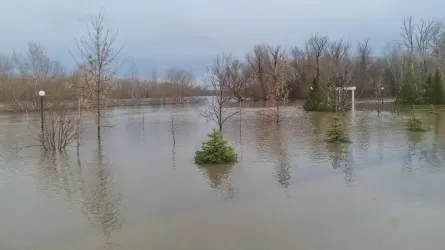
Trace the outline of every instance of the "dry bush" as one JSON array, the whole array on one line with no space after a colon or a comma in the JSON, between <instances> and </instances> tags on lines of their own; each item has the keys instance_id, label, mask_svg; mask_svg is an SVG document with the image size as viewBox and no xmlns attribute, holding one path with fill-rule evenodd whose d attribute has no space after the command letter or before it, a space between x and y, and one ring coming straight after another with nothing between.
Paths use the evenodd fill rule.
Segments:
<instances>
[{"instance_id":1,"label":"dry bush","mask_svg":"<svg viewBox=\"0 0 445 250\"><path fill-rule=\"evenodd\" d=\"M61 105L56 104L52 104L53 108L45 110L44 117L44 126L43 135L41 135L41 143L45 150L50 151L58 151L63 150L67 147L71 145L78 137L80 132L78 118L75 114L71 114Z\"/></svg>"}]
</instances>

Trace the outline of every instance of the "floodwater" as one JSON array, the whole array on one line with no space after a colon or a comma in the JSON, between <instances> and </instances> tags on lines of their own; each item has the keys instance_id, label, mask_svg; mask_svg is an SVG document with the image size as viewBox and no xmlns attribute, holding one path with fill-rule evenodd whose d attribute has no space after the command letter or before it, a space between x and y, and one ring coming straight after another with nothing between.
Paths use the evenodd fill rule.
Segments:
<instances>
[{"instance_id":1,"label":"floodwater","mask_svg":"<svg viewBox=\"0 0 445 250\"><path fill-rule=\"evenodd\" d=\"M344 146L327 145L324 141L330 115L321 113L304 113L300 107L286 107L282 109L283 121L277 126L265 108L245 108L242 113L242 123L237 115L225 125L224 137L239 151L239 163L225 166L199 167L193 164L193 155L212 128L212 124L200 118L194 107L145 107L112 109L108 110L101 142L97 142L92 118L86 118L80 149L70 148L65 152L56 154L46 153L37 147L22 148L33 143L33 132L39 125L38 116L11 114L0 114L0 250L88 250L105 249L128 250L228 250L246 250L297 249L301 250L390 249L441 249L445 248L445 125L445 111L429 115L426 111L421 116L428 131L422 134L407 132L405 128L407 114L379 113L358 107L354 113L348 113L344 117L352 143ZM170 128L171 116L174 120L176 141L174 145Z\"/></svg>"}]
</instances>

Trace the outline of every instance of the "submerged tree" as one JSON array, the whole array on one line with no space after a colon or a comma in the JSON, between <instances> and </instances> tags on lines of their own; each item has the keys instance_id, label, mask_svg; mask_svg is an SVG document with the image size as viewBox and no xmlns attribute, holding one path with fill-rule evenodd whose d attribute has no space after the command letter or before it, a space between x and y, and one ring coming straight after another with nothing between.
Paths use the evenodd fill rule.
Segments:
<instances>
[{"instance_id":1,"label":"submerged tree","mask_svg":"<svg viewBox=\"0 0 445 250\"><path fill-rule=\"evenodd\" d=\"M320 111L324 110L324 101L323 96L324 98L323 92L319 85L317 78L314 78L313 81L312 85L310 89L309 95L307 96L304 104L303 107L305 111Z\"/></svg>"},{"instance_id":2,"label":"submerged tree","mask_svg":"<svg viewBox=\"0 0 445 250\"><path fill-rule=\"evenodd\" d=\"M348 87L351 82L352 65L350 56L351 44L342 40L341 40L337 42L334 41L330 43L326 52L329 57L329 67L330 75L327 82L326 88L327 100L328 108L333 111L345 111L346 107L346 102L347 92L344 88Z\"/></svg>"},{"instance_id":3,"label":"submerged tree","mask_svg":"<svg viewBox=\"0 0 445 250\"><path fill-rule=\"evenodd\" d=\"M177 99L176 101L182 104L186 103L185 102L185 96L187 96L188 95L187 90L192 84L194 77L192 73L192 72L180 69L172 68L168 71L167 75L169 83L173 85L175 96Z\"/></svg>"},{"instance_id":4,"label":"submerged tree","mask_svg":"<svg viewBox=\"0 0 445 250\"><path fill-rule=\"evenodd\" d=\"M239 102L241 102L246 98L245 93L247 89L248 84L250 80L250 75L249 75L245 65L239 60L235 59L230 64L227 70L228 72L229 84L229 88L233 97Z\"/></svg>"},{"instance_id":5,"label":"submerged tree","mask_svg":"<svg viewBox=\"0 0 445 250\"><path fill-rule=\"evenodd\" d=\"M233 147L230 146L227 141L222 138L220 133L213 129L213 132L207 136L210 138L210 139L202 144L202 148L201 151L196 151L194 160L196 164L215 164L232 163L236 162L238 157Z\"/></svg>"},{"instance_id":6,"label":"submerged tree","mask_svg":"<svg viewBox=\"0 0 445 250\"><path fill-rule=\"evenodd\" d=\"M216 123L219 129L219 133L222 134L223 124L229 119L239 112L234 110L225 108L225 105L231 98L230 94L229 96L230 87L233 83L233 77L231 69L231 65L233 64L232 55L222 54L215 59L212 65L209 70L209 74L206 83L207 88L213 93L209 100L208 105L204 106L198 110L200 115L207 119Z\"/></svg>"},{"instance_id":7,"label":"submerged tree","mask_svg":"<svg viewBox=\"0 0 445 250\"><path fill-rule=\"evenodd\" d=\"M331 121L330 127L327 132L327 136L326 141L330 143L346 143L350 142L349 139L348 135L344 126L344 125L338 116L334 116Z\"/></svg>"},{"instance_id":8,"label":"submerged tree","mask_svg":"<svg viewBox=\"0 0 445 250\"><path fill-rule=\"evenodd\" d=\"M87 88L92 107L94 108L96 117L97 133L98 140L100 140L101 116L101 110L106 101L107 83L112 80L116 73L118 64L118 56L123 48L123 46L116 47L117 32L113 32L106 26L103 13L99 13L99 15L95 18L92 17L88 28L88 37L79 39L77 45L80 56L80 60L78 62L83 75L83 79Z\"/></svg>"},{"instance_id":9,"label":"submerged tree","mask_svg":"<svg viewBox=\"0 0 445 250\"><path fill-rule=\"evenodd\" d=\"M310 47L312 54L314 55L316 72L316 77L318 81L320 80L321 72L320 60L326 47L328 43L328 38L324 36L322 36L314 35L308 42L307 47Z\"/></svg>"},{"instance_id":10,"label":"submerged tree","mask_svg":"<svg viewBox=\"0 0 445 250\"><path fill-rule=\"evenodd\" d=\"M266 78L267 70L268 53L266 45L256 45L253 50L253 52L246 54L246 60L251 69L253 73L253 79L260 87L263 100L267 100L268 97L267 80Z\"/></svg>"},{"instance_id":11,"label":"submerged tree","mask_svg":"<svg viewBox=\"0 0 445 250\"><path fill-rule=\"evenodd\" d=\"M423 128L423 124L421 120L417 117L415 111L415 109L414 106L410 114L407 124L407 130L415 132L423 132L427 131Z\"/></svg>"},{"instance_id":12,"label":"submerged tree","mask_svg":"<svg viewBox=\"0 0 445 250\"><path fill-rule=\"evenodd\" d=\"M402 104L417 104L421 102L421 96L418 92L416 88L414 79L411 73L408 73L405 77L403 81L403 83L397 95L396 102Z\"/></svg>"},{"instance_id":13,"label":"submerged tree","mask_svg":"<svg viewBox=\"0 0 445 250\"><path fill-rule=\"evenodd\" d=\"M268 99L274 102L276 107L275 112L276 122L280 122L280 101L286 101L289 93L289 89L288 84L291 77L291 68L285 57L285 51L279 46L274 47L268 47L268 52L270 56L267 69L269 81L270 82L268 92L269 97Z\"/></svg>"},{"instance_id":14,"label":"submerged tree","mask_svg":"<svg viewBox=\"0 0 445 250\"><path fill-rule=\"evenodd\" d=\"M436 104L434 105L444 104L445 100L445 95L443 87L442 79L439 70L436 70L435 76L433 78L430 74L426 80L425 89L424 102L428 104Z\"/></svg>"}]
</instances>

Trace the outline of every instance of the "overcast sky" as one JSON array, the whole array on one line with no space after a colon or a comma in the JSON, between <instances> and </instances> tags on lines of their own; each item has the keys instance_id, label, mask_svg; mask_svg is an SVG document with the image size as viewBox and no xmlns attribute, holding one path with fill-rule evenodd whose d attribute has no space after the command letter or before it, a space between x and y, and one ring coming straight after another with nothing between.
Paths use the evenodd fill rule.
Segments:
<instances>
[{"instance_id":1,"label":"overcast sky","mask_svg":"<svg viewBox=\"0 0 445 250\"><path fill-rule=\"evenodd\" d=\"M375 53L379 53L388 42L398 38L401 17L412 15L417 19L424 18L441 18L445 5L443 0L284 0L122 0L0 0L0 29L2 33L0 40L0 53L5 54L14 51L25 51L28 41L36 41L43 45L51 57L60 60L69 70L74 64L68 50L75 50L75 39L86 34L86 28L90 15L103 11L111 28L119 31L118 43L126 43L121 58L134 58L141 75L155 67L161 72L171 67L179 67L192 70L198 75L202 73L215 55L221 52L231 52L234 56L241 57L255 45L260 43L281 44L288 46L303 46L305 41L313 34L327 35L332 39L344 38L354 41L369 38Z\"/></svg>"}]
</instances>

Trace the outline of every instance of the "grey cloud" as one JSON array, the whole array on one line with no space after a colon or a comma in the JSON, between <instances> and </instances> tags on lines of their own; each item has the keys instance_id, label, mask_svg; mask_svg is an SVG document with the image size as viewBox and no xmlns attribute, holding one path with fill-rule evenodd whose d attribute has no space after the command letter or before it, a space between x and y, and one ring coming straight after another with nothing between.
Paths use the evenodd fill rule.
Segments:
<instances>
[{"instance_id":1,"label":"grey cloud","mask_svg":"<svg viewBox=\"0 0 445 250\"><path fill-rule=\"evenodd\" d=\"M193 70L198 74L202 73L213 57L219 52L231 52L240 58L256 44L261 43L282 44L290 46L301 45L312 35L316 33L337 39L344 38L354 41L370 38L375 51L379 51L389 41L397 38L399 32L400 20L403 16L412 15L416 17L439 17L445 4L438 0L421 1L405 0L335 0L172 0L95 0L5 0L0 2L0 28L4 32L1 41L0 53L9 53L14 49L21 51L25 50L28 41L37 41L44 45L51 57L59 59L68 67L74 64L68 50L75 50L75 39L86 34L86 26L90 15L104 10L110 27L119 31L119 43L126 43L122 56L134 58L141 72L156 67L162 70L171 67L180 67Z\"/></svg>"}]
</instances>

